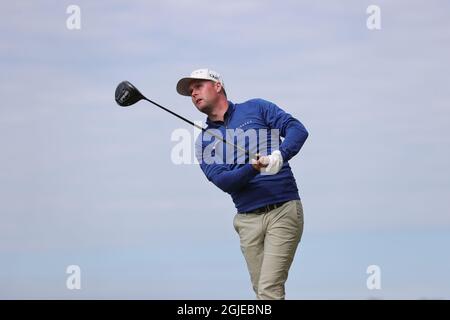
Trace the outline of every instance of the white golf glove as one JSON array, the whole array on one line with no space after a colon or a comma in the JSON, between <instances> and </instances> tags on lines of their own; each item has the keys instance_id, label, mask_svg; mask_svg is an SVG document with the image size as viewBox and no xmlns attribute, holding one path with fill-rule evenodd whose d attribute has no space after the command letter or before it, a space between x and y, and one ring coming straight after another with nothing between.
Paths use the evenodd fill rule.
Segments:
<instances>
[{"instance_id":1,"label":"white golf glove","mask_svg":"<svg viewBox=\"0 0 450 320\"><path fill-rule=\"evenodd\" d=\"M281 169L283 165L283 160L280 150L275 150L277 151L272 152L272 154L266 157L268 159L268 163L267 167L265 167L261 168L261 171L260 171L262 175L274 175L278 173Z\"/></svg>"}]
</instances>

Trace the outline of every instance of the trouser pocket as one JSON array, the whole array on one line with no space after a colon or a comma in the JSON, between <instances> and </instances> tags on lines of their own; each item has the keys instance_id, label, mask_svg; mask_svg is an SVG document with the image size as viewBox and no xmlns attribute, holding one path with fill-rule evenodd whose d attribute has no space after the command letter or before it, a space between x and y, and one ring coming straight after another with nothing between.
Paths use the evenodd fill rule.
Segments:
<instances>
[{"instance_id":1,"label":"trouser pocket","mask_svg":"<svg viewBox=\"0 0 450 320\"><path fill-rule=\"evenodd\" d=\"M238 224L237 226L238 221L237 221L239 217L239 213L236 213L233 219L233 226L236 232L239 233L238 228Z\"/></svg>"}]
</instances>

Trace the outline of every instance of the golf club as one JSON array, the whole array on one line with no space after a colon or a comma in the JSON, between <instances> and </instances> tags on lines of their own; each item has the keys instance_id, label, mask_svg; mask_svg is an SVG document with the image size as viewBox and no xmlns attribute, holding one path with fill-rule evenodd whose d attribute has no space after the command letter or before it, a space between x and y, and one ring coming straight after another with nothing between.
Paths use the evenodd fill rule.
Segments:
<instances>
[{"instance_id":1,"label":"golf club","mask_svg":"<svg viewBox=\"0 0 450 320\"><path fill-rule=\"evenodd\" d=\"M175 116L199 129L211 135L225 143L233 147L238 149L243 152L251 159L256 159L260 158L256 155L247 151L241 147L227 141L220 136L213 133L185 118L172 111L153 101L147 98L133 85L128 81L122 81L117 87L115 93L115 99L118 105L124 107L128 107L136 103L141 100L145 100L153 104Z\"/></svg>"}]
</instances>

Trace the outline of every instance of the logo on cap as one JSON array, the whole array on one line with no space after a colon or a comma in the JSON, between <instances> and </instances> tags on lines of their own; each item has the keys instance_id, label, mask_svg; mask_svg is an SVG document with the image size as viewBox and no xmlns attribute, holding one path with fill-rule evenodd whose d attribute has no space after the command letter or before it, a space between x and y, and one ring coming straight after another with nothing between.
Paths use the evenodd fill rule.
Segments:
<instances>
[{"instance_id":1,"label":"logo on cap","mask_svg":"<svg viewBox=\"0 0 450 320\"><path fill-rule=\"evenodd\" d=\"M225 93L225 86L224 82L219 73L215 72L214 70L210 70L205 68L206 69L202 69L194 70L189 77L185 77L179 80L176 87L179 94L187 96L190 96L189 87L189 85L192 80L199 79L209 80L217 82L221 84L223 88L223 89Z\"/></svg>"},{"instance_id":2,"label":"logo on cap","mask_svg":"<svg viewBox=\"0 0 450 320\"><path fill-rule=\"evenodd\" d=\"M209 76L217 80L218 82L219 80L219 76L211 72L210 71Z\"/></svg>"}]
</instances>

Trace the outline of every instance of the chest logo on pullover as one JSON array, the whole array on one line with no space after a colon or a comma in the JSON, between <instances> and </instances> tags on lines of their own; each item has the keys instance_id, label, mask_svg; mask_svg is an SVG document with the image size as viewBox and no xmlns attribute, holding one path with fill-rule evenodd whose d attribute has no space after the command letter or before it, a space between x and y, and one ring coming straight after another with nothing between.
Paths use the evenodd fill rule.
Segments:
<instances>
[{"instance_id":1,"label":"chest logo on pullover","mask_svg":"<svg viewBox=\"0 0 450 320\"><path fill-rule=\"evenodd\" d=\"M253 122L254 121L250 120L248 121L247 121L237 127L237 128L241 128Z\"/></svg>"}]
</instances>

